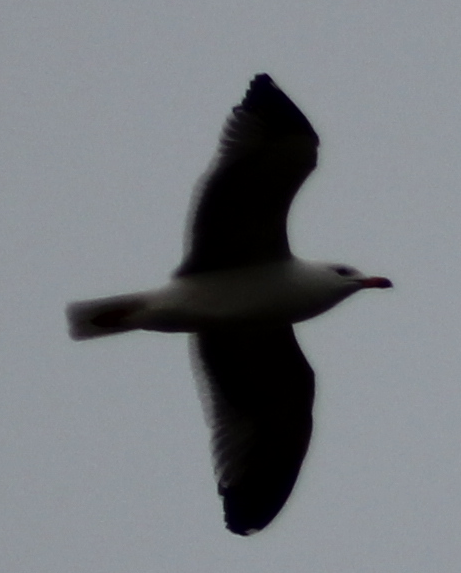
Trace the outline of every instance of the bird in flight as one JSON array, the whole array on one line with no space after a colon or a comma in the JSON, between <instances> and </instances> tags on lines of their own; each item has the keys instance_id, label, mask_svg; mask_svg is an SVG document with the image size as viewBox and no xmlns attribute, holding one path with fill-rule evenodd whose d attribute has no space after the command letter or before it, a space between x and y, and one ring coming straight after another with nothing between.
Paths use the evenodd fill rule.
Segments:
<instances>
[{"instance_id":1,"label":"bird in flight","mask_svg":"<svg viewBox=\"0 0 461 573\"><path fill-rule=\"evenodd\" d=\"M71 303L67 308L70 336L77 341L137 330L191 333L193 362L201 367L199 388L212 434L212 447L218 490L223 500L226 526L236 534L247 535L261 530L270 523L283 507L295 483L310 441L314 392L314 372L300 349L292 325L323 313L354 293L366 288L387 288L393 286L388 278L366 275L347 265L304 261L291 254L287 235L287 217L291 202L306 178L316 167L319 138L307 118L266 73L254 77L241 103L234 107L223 128L216 157L200 181L193 199L184 258L167 285L155 290Z\"/></svg>"}]
</instances>

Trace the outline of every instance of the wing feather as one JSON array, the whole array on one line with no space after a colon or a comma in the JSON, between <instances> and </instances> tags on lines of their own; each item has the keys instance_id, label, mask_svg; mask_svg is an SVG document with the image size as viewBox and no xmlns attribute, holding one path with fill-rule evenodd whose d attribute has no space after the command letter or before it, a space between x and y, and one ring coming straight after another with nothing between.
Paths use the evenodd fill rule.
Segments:
<instances>
[{"instance_id":1,"label":"wing feather","mask_svg":"<svg viewBox=\"0 0 461 573\"><path fill-rule=\"evenodd\" d=\"M200 181L193 200L187 235L185 259L175 274L179 275L223 269L284 259L290 256L286 226L287 215L292 200L305 179L316 166L319 139L308 120L292 101L282 92L266 73L254 77L242 103L234 108L223 129L217 156L208 171Z\"/></svg>"},{"instance_id":2,"label":"wing feather","mask_svg":"<svg viewBox=\"0 0 461 573\"><path fill-rule=\"evenodd\" d=\"M285 503L295 483L309 443L312 427L312 409L315 389L313 372L298 345L291 326L268 331L211 333L194 335L196 346L206 380L201 390L212 431L212 441L218 489L223 498L225 517L228 528L236 534L246 535L264 528L278 513Z\"/></svg>"}]
</instances>

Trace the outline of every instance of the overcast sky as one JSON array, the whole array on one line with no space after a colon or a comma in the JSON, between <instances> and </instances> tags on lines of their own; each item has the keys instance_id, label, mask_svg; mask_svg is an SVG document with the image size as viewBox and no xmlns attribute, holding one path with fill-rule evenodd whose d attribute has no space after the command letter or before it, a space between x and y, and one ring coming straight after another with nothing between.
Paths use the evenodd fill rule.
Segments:
<instances>
[{"instance_id":1,"label":"overcast sky","mask_svg":"<svg viewBox=\"0 0 461 573\"><path fill-rule=\"evenodd\" d=\"M91 0L3 0L0 27L1 94L0 323L0 570L6 573L146 573L151 572L244 573L433 573L458 573L461 560L461 359L460 355L461 213L461 6L458 0L388 2L324 0L193 0ZM212 156L223 121L256 72L269 72L309 117L321 138L319 167L295 202L289 219L292 248L299 256L349 263L368 273L391 277L394 291L364 291L323 317L297 327L298 338L317 373L314 439L296 488L286 507L269 528L250 538L237 537L225 530L211 467L208 437L189 364L186 335L139 333L86 343L74 343L67 337L64 309L68 301L160 286L181 259L184 221L192 187Z\"/></svg>"}]
</instances>

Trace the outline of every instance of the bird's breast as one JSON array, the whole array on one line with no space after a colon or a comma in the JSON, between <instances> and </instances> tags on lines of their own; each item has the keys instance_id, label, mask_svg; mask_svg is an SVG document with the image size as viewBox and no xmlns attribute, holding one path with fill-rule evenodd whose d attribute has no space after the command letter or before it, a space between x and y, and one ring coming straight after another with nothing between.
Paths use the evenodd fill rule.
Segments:
<instances>
[{"instance_id":1,"label":"bird's breast","mask_svg":"<svg viewBox=\"0 0 461 573\"><path fill-rule=\"evenodd\" d=\"M229 328L239 326L250 326L277 325L297 322L311 318L329 309L343 297L332 297L328 290L305 263L300 263L296 258L288 261L238 269L196 274L173 279L165 288L152 294L150 320L144 327L148 329L193 332L213 328Z\"/></svg>"}]
</instances>

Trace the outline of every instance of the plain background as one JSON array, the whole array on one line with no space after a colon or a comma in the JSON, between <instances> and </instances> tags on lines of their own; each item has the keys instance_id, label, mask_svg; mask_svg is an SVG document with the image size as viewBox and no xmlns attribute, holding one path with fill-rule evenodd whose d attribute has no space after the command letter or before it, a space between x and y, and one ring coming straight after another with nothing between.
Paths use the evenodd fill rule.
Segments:
<instances>
[{"instance_id":1,"label":"plain background","mask_svg":"<svg viewBox=\"0 0 461 573\"><path fill-rule=\"evenodd\" d=\"M109 0L3 0L1 24L0 353L0 570L6 573L288 572L343 573L458 573L461 559L461 431L460 342L461 8L459 1L239 0L235 1ZM361 293L327 315L297 327L299 340L317 373L314 438L297 486L286 508L268 529L250 538L235 537L224 528L210 462L208 437L189 364L186 336L140 333L87 343L74 343L67 337L64 309L68 301L160 286L181 259L183 230L191 189L212 156L223 121L256 72L269 72L309 117L322 139L319 167L295 201L289 222L293 250L300 256L354 264L366 273L388 275L396 285L393 291Z\"/></svg>"}]
</instances>

